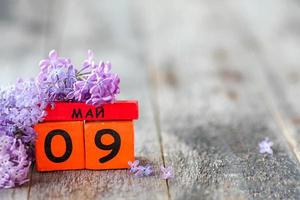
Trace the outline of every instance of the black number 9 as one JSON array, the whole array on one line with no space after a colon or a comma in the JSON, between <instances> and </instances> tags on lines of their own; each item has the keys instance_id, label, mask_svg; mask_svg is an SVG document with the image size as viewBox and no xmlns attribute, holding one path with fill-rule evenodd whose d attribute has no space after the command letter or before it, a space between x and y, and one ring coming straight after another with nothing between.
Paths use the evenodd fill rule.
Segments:
<instances>
[{"instance_id":1,"label":"black number 9","mask_svg":"<svg viewBox=\"0 0 300 200\"><path fill-rule=\"evenodd\" d=\"M112 150L108 155L104 157L99 159L100 164L101 163L104 163L114 158L118 153L120 149L121 143L121 139L118 133L115 131L111 129L102 129L97 132L95 136L95 143L97 147L103 150ZM104 134L108 134L110 135L114 138L114 142L112 144L106 145L101 142L101 139Z\"/></svg>"}]
</instances>

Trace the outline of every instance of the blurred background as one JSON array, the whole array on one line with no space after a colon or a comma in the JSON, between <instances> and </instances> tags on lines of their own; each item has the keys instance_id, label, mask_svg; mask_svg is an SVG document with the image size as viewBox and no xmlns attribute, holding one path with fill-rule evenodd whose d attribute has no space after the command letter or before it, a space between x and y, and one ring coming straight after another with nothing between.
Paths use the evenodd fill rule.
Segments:
<instances>
[{"instance_id":1,"label":"blurred background","mask_svg":"<svg viewBox=\"0 0 300 200\"><path fill-rule=\"evenodd\" d=\"M217 0L205 1L192 0L186 1L181 0L149 1L125 0L113 3L108 0L94 1L66 0L62 1L54 0L0 0L0 23L1 43L0 47L1 85L12 83L19 77L24 78L35 76L38 72L38 62L52 49L58 50L62 56L70 57L75 64L79 65L86 54L87 49L93 49L98 59L112 60L115 67L124 67L158 65L171 66L175 63L179 65L184 64L183 69L187 70L195 65L200 68L204 65L215 65L216 58L211 55L222 56L226 50L236 65L242 65L246 68L252 67L247 61L243 63L242 59L255 59L251 63L257 65L265 65L275 69L273 63L277 64L280 55L280 62L291 67L298 67L300 51L299 45L300 21L299 2L295 0L282 1L278 0L255 0L251 1L243 0L238 1L230 0L221 2Z\"/></svg>"},{"instance_id":2,"label":"blurred background","mask_svg":"<svg viewBox=\"0 0 300 200\"><path fill-rule=\"evenodd\" d=\"M19 78L27 79L36 76L39 71L38 61L45 58L50 50L56 49L60 55L71 59L75 65L79 67L88 49L94 50L96 60L111 60L113 65L113 71L119 74L121 78L121 97L134 98L129 92L132 87L142 79L150 80L150 85L155 85L153 77L169 85L190 85L192 79L196 91L199 84L207 85L202 95L210 96L211 91L220 90L214 86L210 89L210 85L216 85L217 81L225 81L229 82L230 91L225 94L232 99L238 98L238 94L235 90L242 79L253 83L252 87L246 86L260 92L272 91L279 100L284 96L296 106L298 100L292 97L299 94L300 66L300 5L298 1L292 0L283 1L279 0L232 0L224 1L214 0L208 1L200 0L166 0L162 1L154 0L149 1L127 0L112 3L108 0L88 0L83 2L79 0L0 0L0 31L1 35L0 56L0 85L12 84ZM225 106L223 101L219 106Z\"/></svg>"},{"instance_id":3,"label":"blurred background","mask_svg":"<svg viewBox=\"0 0 300 200\"><path fill-rule=\"evenodd\" d=\"M138 31L140 13L137 7L138 2L124 1L116 3L111 3L111 1L65 1L13 0L0 0L0 21L1 43L0 47L1 85L13 84L19 78L24 78L35 77L39 71L38 62L47 56L50 50L55 49L59 52L60 56L71 58L74 64L79 68L84 58L86 58L88 49L94 50L96 61L105 60L111 60L116 69L119 65L121 69L134 66L139 62L140 52L143 48ZM122 73L115 69L115 73ZM126 72L122 75L126 76Z\"/></svg>"},{"instance_id":4,"label":"blurred background","mask_svg":"<svg viewBox=\"0 0 300 200\"><path fill-rule=\"evenodd\" d=\"M108 0L87 0L83 2L79 0L0 0L0 31L1 35L0 54L0 85L12 84L19 78L27 79L36 76L40 70L38 64L41 59L45 58L50 50L56 49L60 55L71 59L75 66L79 68L89 48L94 51L96 60L110 60L113 65L113 71L121 76L121 98L135 98L136 92L129 93L136 83L141 83L143 79L146 87L158 84L160 89L166 87L167 91L173 91L167 86L182 86L183 94L175 94L177 99L181 95L187 95L189 89L199 99L205 100L215 108L227 107L232 104L231 100L238 99L238 86L248 88L247 96L259 93L271 93L275 99L285 99L296 107L289 110L298 109L296 96L300 94L298 87L300 87L300 3L295 0L282 1L278 0L229 0L225 1L213 0L208 1L202 0L166 0L162 1L156 0L147 1L131 0L123 0L119 2L112 2ZM214 91L225 91L218 86L220 81L225 82L229 88L224 95L228 97L230 102L212 103L210 97ZM195 93L203 85L202 93Z\"/></svg>"}]
</instances>

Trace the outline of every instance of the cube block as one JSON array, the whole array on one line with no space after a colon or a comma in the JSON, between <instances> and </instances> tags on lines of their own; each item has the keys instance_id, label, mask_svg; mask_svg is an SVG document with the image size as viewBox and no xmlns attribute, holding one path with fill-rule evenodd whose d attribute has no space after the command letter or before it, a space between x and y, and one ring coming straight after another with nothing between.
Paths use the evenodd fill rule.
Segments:
<instances>
[{"instance_id":1,"label":"cube block","mask_svg":"<svg viewBox=\"0 0 300 200\"><path fill-rule=\"evenodd\" d=\"M71 169L83 169L85 165L84 152L84 141L83 128L84 130L83 122L79 121L77 122L61 122L41 123L35 126L35 130L37 134L35 151L36 155L36 167L38 171L68 170Z\"/></svg>"},{"instance_id":2,"label":"cube block","mask_svg":"<svg viewBox=\"0 0 300 200\"><path fill-rule=\"evenodd\" d=\"M85 125L84 138L85 136L85 159L86 157L85 168L88 169L113 169L128 168L128 161L134 160L134 129L132 121L107 121L105 122L87 122Z\"/></svg>"},{"instance_id":3,"label":"cube block","mask_svg":"<svg viewBox=\"0 0 300 200\"><path fill-rule=\"evenodd\" d=\"M83 103L65 102L56 103L54 109L49 107L46 110L48 114L44 122L36 125L35 130L37 134L36 143L36 167L38 171L51 171L60 170L83 169L91 169L95 170L106 169L120 169L129 168L128 161L134 160L134 129L133 120L138 118L138 102L133 100L131 101L118 101L112 104L108 104L98 107Z\"/></svg>"}]
</instances>

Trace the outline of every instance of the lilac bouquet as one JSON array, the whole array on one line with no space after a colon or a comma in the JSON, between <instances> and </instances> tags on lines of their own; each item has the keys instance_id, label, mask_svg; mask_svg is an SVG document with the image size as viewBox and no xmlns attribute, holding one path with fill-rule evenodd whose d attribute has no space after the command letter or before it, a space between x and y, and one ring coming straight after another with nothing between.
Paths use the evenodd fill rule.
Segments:
<instances>
[{"instance_id":1,"label":"lilac bouquet","mask_svg":"<svg viewBox=\"0 0 300 200\"><path fill-rule=\"evenodd\" d=\"M28 174L31 164L34 159L33 149L34 147L35 133L33 126L39 122L41 122L46 115L45 109L48 104L54 106L57 101L72 101L83 102L97 106L106 103L113 103L116 97L120 92L119 86L120 80L118 76L110 72L112 65L108 62L103 62L95 63L92 52L88 50L88 57L83 63L81 69L77 70L72 64L70 59L59 57L56 51L54 50L49 52L49 57L39 62L40 72L36 80L25 81L19 80L15 85L5 88L0 88L0 188L9 188L21 185L28 181Z\"/></svg>"},{"instance_id":2,"label":"lilac bouquet","mask_svg":"<svg viewBox=\"0 0 300 200\"><path fill-rule=\"evenodd\" d=\"M49 54L49 58L45 59L40 62L41 71L38 77L37 84L41 95L46 103L52 103L58 101L71 101L84 102L93 105L98 106L105 103L111 103L115 101L116 95L120 93L119 85L120 81L118 75L110 72L111 68L111 64L108 62L100 62L97 64L93 59L93 54L89 49L88 54L88 58L84 61L80 70L76 70L69 59L63 58L58 56L57 52L53 50Z\"/></svg>"},{"instance_id":3,"label":"lilac bouquet","mask_svg":"<svg viewBox=\"0 0 300 200\"><path fill-rule=\"evenodd\" d=\"M32 127L37 123L42 120L45 115L44 107L42 106L40 97L37 91L37 88L34 81L25 81L19 80L16 85L0 89L0 188L8 188L23 184L27 181L27 177L31 163L33 159L33 149L35 133Z\"/></svg>"}]
</instances>

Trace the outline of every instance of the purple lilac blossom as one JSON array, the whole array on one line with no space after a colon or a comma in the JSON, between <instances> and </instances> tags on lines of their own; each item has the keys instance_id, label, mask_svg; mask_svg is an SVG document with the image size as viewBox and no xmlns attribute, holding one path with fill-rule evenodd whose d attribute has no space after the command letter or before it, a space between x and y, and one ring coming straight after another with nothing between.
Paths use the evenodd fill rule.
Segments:
<instances>
[{"instance_id":1,"label":"purple lilac blossom","mask_svg":"<svg viewBox=\"0 0 300 200\"><path fill-rule=\"evenodd\" d=\"M42 120L45 115L44 107L42 106L40 97L36 86L34 80L26 81L19 80L16 84L5 88L0 88L0 188L11 188L22 184L28 181L27 178L30 166L34 156L32 146L34 145L35 133L32 127L40 121Z\"/></svg>"},{"instance_id":2,"label":"purple lilac blossom","mask_svg":"<svg viewBox=\"0 0 300 200\"><path fill-rule=\"evenodd\" d=\"M44 103L53 103L57 101L66 101L71 100L66 96L73 91L73 85L77 80L76 75L76 71L72 64L70 60L65 58L59 57L56 51L52 50L49 54L49 58L42 60L39 64L41 70L36 80L38 86L39 92L42 98Z\"/></svg>"},{"instance_id":3,"label":"purple lilac blossom","mask_svg":"<svg viewBox=\"0 0 300 200\"><path fill-rule=\"evenodd\" d=\"M270 141L269 138L266 138L260 142L259 145L259 152L262 154L266 153L272 155L273 153L273 151L271 147L272 147L273 144L274 143Z\"/></svg>"},{"instance_id":4,"label":"purple lilac blossom","mask_svg":"<svg viewBox=\"0 0 300 200\"><path fill-rule=\"evenodd\" d=\"M110 72L111 68L111 62L101 62L97 65L93 60L93 53L90 51L88 51L88 57L83 63L83 68L77 73L78 81L74 85L74 91L70 92L67 97L70 99L75 99L76 101L85 102L92 105L98 106L105 103L112 103L115 101L116 95L120 93L119 85L120 81L118 75Z\"/></svg>"},{"instance_id":5,"label":"purple lilac blossom","mask_svg":"<svg viewBox=\"0 0 300 200\"><path fill-rule=\"evenodd\" d=\"M130 173L134 173L138 171L139 160L135 160L134 162L129 161L128 164L130 167Z\"/></svg>"},{"instance_id":6,"label":"purple lilac blossom","mask_svg":"<svg viewBox=\"0 0 300 200\"><path fill-rule=\"evenodd\" d=\"M135 175L138 177L145 176L151 176L153 173L153 167L151 165L147 164L146 166L140 166L139 165L138 170Z\"/></svg>"},{"instance_id":7,"label":"purple lilac blossom","mask_svg":"<svg viewBox=\"0 0 300 200\"><path fill-rule=\"evenodd\" d=\"M137 177L144 177L151 176L153 173L153 167L151 165L147 164L146 166L139 166L138 165L137 170L134 175Z\"/></svg>"},{"instance_id":8,"label":"purple lilac blossom","mask_svg":"<svg viewBox=\"0 0 300 200\"><path fill-rule=\"evenodd\" d=\"M34 145L35 133L33 126L42 120L46 114L44 110L49 103L53 106L56 101L71 101L75 100L94 105L99 105L105 103L111 103L115 101L115 96L120 93L119 84L120 80L116 74L110 73L111 65L109 62L96 64L93 59L93 53L88 50L88 57L84 62L81 70L77 71L72 65L70 60L58 56L57 52L54 50L49 53L49 57L43 60L39 63L41 70L39 75L35 81L24 81L20 80L16 85L5 88L0 88L0 188L10 188L24 183L29 180L27 178L31 162L34 158L33 152L31 147ZM141 172L145 177L153 173L152 167L148 165L144 167L138 167L139 163L135 161L132 165L133 173Z\"/></svg>"},{"instance_id":9,"label":"purple lilac blossom","mask_svg":"<svg viewBox=\"0 0 300 200\"><path fill-rule=\"evenodd\" d=\"M0 188L11 188L16 186L21 185L28 181L28 177L29 169L31 164L31 160L27 154L27 150L25 146L20 139L15 138L10 136L8 136L1 132L0 135Z\"/></svg>"},{"instance_id":10,"label":"purple lilac blossom","mask_svg":"<svg viewBox=\"0 0 300 200\"><path fill-rule=\"evenodd\" d=\"M135 177L141 178L139 177L144 177L144 173L143 172L142 167L139 167L138 172L137 170L134 174Z\"/></svg>"},{"instance_id":11,"label":"purple lilac blossom","mask_svg":"<svg viewBox=\"0 0 300 200\"><path fill-rule=\"evenodd\" d=\"M35 133L32 127L36 124L41 121L46 114L44 108L41 104L41 100L39 95L37 91L37 88L33 80L29 81L25 81L19 80L17 84L4 89L0 89L0 130L7 135L13 136L21 138L24 143L33 143L35 137Z\"/></svg>"},{"instance_id":12,"label":"purple lilac blossom","mask_svg":"<svg viewBox=\"0 0 300 200\"><path fill-rule=\"evenodd\" d=\"M129 172L135 175L135 177L140 177L151 176L153 173L153 167L149 164L148 164L145 166L139 166L140 161L139 160L135 160L134 162L129 161L128 163L130 167L130 168Z\"/></svg>"},{"instance_id":13,"label":"purple lilac blossom","mask_svg":"<svg viewBox=\"0 0 300 200\"><path fill-rule=\"evenodd\" d=\"M169 179L174 178L174 175L173 170L171 166L165 168L164 166L161 166L161 173L162 171L161 178L164 179Z\"/></svg>"}]
</instances>

